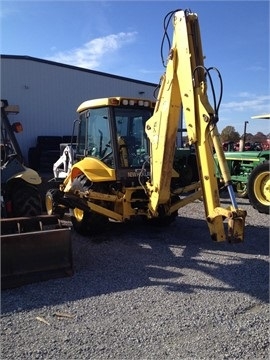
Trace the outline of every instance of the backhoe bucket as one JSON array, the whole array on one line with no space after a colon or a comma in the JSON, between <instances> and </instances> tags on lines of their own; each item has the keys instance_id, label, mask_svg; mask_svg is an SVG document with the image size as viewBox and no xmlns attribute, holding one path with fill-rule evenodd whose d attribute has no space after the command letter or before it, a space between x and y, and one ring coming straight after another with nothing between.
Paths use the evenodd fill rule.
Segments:
<instances>
[{"instance_id":1,"label":"backhoe bucket","mask_svg":"<svg viewBox=\"0 0 270 360\"><path fill-rule=\"evenodd\" d=\"M7 219L1 219L1 286L2 290L16 287L31 283L45 280L73 275L73 268L71 238L71 232L70 228L61 228L57 217L44 215L36 217L27 217Z\"/></svg>"}]
</instances>

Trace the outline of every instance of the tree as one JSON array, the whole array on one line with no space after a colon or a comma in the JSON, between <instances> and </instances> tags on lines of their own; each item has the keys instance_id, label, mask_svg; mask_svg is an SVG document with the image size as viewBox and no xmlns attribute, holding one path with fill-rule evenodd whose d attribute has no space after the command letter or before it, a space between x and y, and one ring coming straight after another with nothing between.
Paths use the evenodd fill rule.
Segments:
<instances>
[{"instance_id":1,"label":"tree","mask_svg":"<svg viewBox=\"0 0 270 360\"><path fill-rule=\"evenodd\" d=\"M253 142L254 140L253 141L254 135L251 133L246 133L245 139L246 141ZM243 138L243 135L240 137Z\"/></svg>"},{"instance_id":2,"label":"tree","mask_svg":"<svg viewBox=\"0 0 270 360\"><path fill-rule=\"evenodd\" d=\"M267 138L267 136L261 132L258 132L254 135L253 140L255 142L265 142Z\"/></svg>"},{"instance_id":3,"label":"tree","mask_svg":"<svg viewBox=\"0 0 270 360\"><path fill-rule=\"evenodd\" d=\"M232 141L235 142L239 141L240 137L239 133L234 130L236 129L232 126L227 126L222 130L221 135L222 142Z\"/></svg>"}]
</instances>

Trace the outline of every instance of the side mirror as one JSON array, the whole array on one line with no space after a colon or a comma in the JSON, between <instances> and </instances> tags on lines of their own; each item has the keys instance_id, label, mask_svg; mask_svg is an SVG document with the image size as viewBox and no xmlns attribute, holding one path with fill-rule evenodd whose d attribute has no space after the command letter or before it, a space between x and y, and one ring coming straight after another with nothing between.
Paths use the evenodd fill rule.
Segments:
<instances>
[{"instance_id":1,"label":"side mirror","mask_svg":"<svg viewBox=\"0 0 270 360\"><path fill-rule=\"evenodd\" d=\"M11 127L12 127L13 132L18 133L22 132L23 130L22 124L20 122L17 122L13 123Z\"/></svg>"}]
</instances>

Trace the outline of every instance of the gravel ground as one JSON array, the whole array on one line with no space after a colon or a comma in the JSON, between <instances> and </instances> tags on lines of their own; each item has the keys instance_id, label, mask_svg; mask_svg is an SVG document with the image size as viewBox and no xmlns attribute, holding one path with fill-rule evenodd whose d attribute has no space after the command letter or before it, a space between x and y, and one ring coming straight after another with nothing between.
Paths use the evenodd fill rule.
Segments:
<instances>
[{"instance_id":1,"label":"gravel ground","mask_svg":"<svg viewBox=\"0 0 270 360\"><path fill-rule=\"evenodd\" d=\"M214 243L210 238L204 215L203 205L200 201L180 209L178 219L168 228L158 229L136 224L123 225L113 224L108 231L93 238L82 237L72 232L75 270L74 277L51 280L2 292L1 359L45 359L64 360L68 359L115 360L132 359L136 360L149 359L216 359L269 359L269 353L269 229L269 216L258 213L248 205L247 200L239 199L239 206L247 210L245 242L240 244Z\"/></svg>"}]
</instances>

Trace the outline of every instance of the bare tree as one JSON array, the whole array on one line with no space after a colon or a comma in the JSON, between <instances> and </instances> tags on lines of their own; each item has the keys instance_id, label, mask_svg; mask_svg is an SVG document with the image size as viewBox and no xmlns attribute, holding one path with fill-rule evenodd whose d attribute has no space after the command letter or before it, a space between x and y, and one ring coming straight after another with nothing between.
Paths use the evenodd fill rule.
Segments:
<instances>
[{"instance_id":1,"label":"bare tree","mask_svg":"<svg viewBox=\"0 0 270 360\"><path fill-rule=\"evenodd\" d=\"M233 141L235 142L239 141L240 137L239 133L237 132L233 126L228 126L224 128L221 133L221 138L223 142Z\"/></svg>"}]
</instances>

